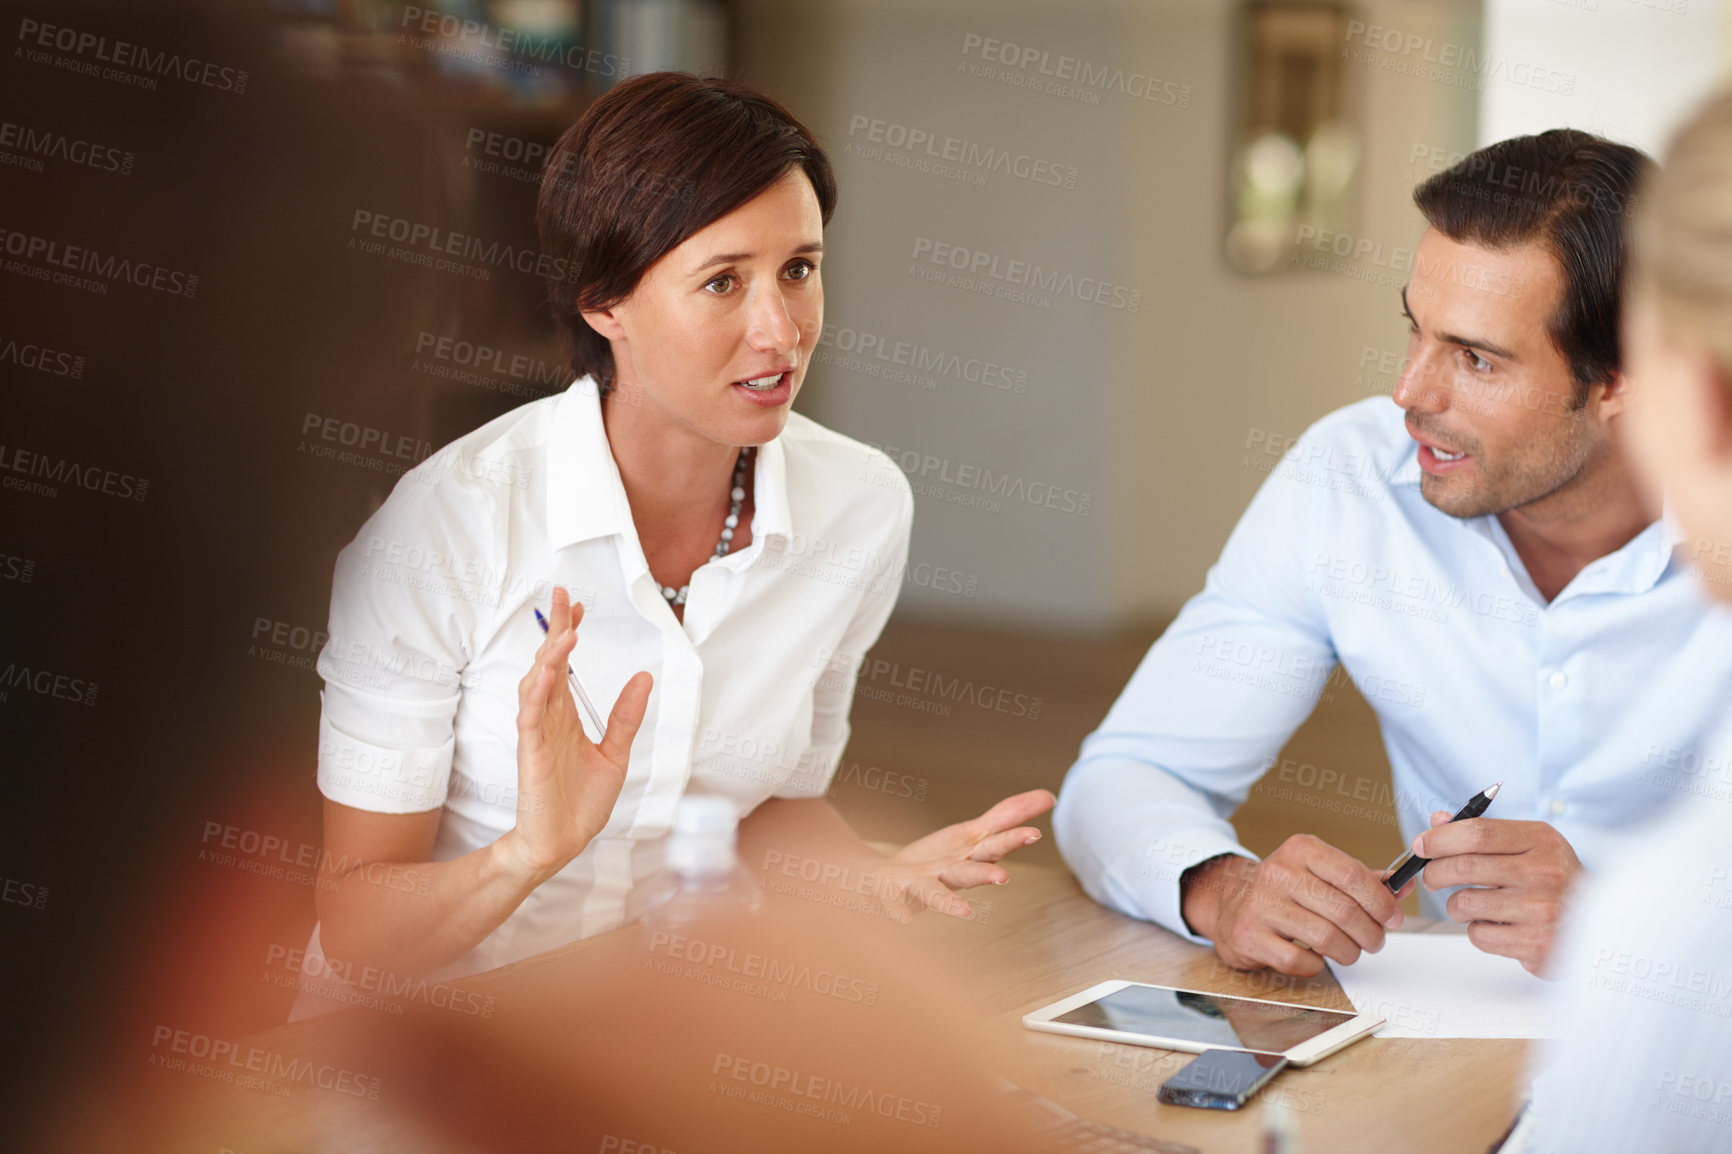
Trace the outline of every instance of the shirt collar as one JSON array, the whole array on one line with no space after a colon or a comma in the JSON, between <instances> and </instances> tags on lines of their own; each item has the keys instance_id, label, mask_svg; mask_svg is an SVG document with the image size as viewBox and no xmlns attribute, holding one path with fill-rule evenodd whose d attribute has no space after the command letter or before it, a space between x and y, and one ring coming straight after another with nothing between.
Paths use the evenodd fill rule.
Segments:
<instances>
[{"instance_id":1,"label":"shirt collar","mask_svg":"<svg viewBox=\"0 0 1732 1154\"><path fill-rule=\"evenodd\" d=\"M592 376L577 379L559 398L547 445L546 527L550 546L553 550L622 532L636 537L628 500L606 435L598 389ZM754 514L752 524L754 542L776 536L786 539L792 536L785 447L779 437L758 448L754 476Z\"/></svg>"},{"instance_id":2,"label":"shirt collar","mask_svg":"<svg viewBox=\"0 0 1732 1154\"><path fill-rule=\"evenodd\" d=\"M1654 589L1673 562L1675 548L1683 536L1668 511L1618 549L1589 563L1551 603L1584 594L1640 594ZM1496 516L1486 515L1459 522L1488 540L1502 555L1513 571L1525 575L1519 555ZM1525 579L1524 590L1537 601L1543 600Z\"/></svg>"},{"instance_id":3,"label":"shirt collar","mask_svg":"<svg viewBox=\"0 0 1732 1154\"><path fill-rule=\"evenodd\" d=\"M754 544L776 536L788 541L793 535L787 480L786 448L782 436L758 447L754 477L754 514L752 524Z\"/></svg>"},{"instance_id":4,"label":"shirt collar","mask_svg":"<svg viewBox=\"0 0 1732 1154\"><path fill-rule=\"evenodd\" d=\"M1619 549L1590 563L1565 592L1578 593L1644 593L1655 587L1671 565L1675 548L1681 537L1674 522L1664 514Z\"/></svg>"},{"instance_id":5,"label":"shirt collar","mask_svg":"<svg viewBox=\"0 0 1732 1154\"><path fill-rule=\"evenodd\" d=\"M629 506L602 422L599 393L593 378L587 375L576 380L559 398L547 443L546 473L547 481L546 510L548 542L553 550L626 531L632 525Z\"/></svg>"},{"instance_id":6,"label":"shirt collar","mask_svg":"<svg viewBox=\"0 0 1732 1154\"><path fill-rule=\"evenodd\" d=\"M1658 556L1651 580L1656 581L1670 563L1677 558L1678 547L1684 543L1687 535L1676 518L1674 506L1669 496L1663 499L1661 519L1658 523L1660 528Z\"/></svg>"},{"instance_id":7,"label":"shirt collar","mask_svg":"<svg viewBox=\"0 0 1732 1154\"><path fill-rule=\"evenodd\" d=\"M1591 563L1589 568L1600 567L1602 571L1594 575L1587 588L1577 588L1577 582L1572 582L1570 592L1645 592L1657 584L1672 561L1675 549L1685 536L1672 514L1672 505L1668 498L1661 517L1618 550ZM1409 439L1402 462L1390 475L1389 483L1392 487L1421 485L1423 476L1415 446ZM1502 532L1494 533L1489 523L1495 518L1481 517L1460 522L1485 537L1510 555L1507 559L1514 561L1514 548L1497 541Z\"/></svg>"}]
</instances>

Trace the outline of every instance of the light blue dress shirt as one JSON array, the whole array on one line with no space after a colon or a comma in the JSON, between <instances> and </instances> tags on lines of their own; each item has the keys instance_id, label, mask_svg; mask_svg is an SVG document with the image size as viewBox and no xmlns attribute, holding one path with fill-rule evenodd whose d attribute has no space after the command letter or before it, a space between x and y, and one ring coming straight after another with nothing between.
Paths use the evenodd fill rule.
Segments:
<instances>
[{"instance_id":1,"label":"light blue dress shirt","mask_svg":"<svg viewBox=\"0 0 1732 1154\"><path fill-rule=\"evenodd\" d=\"M1244 854L1228 819L1260 777L1274 769L1279 787L1320 792L1319 802L1374 809L1393 800L1404 839L1411 841L1437 809L1453 811L1494 781L1504 781L1490 817L1549 821L1566 837L1589 870L1704 773L1714 721L1732 698L1732 620L1708 609L1688 565L1672 556L1677 534L1658 520L1620 549L1589 564L1547 605L1495 516L1455 519L1428 504L1402 410L1380 396L1332 412L1277 456L1250 450L1246 463L1270 472L1205 583L1146 657L1066 777L1053 820L1059 847L1087 892L1100 902L1190 937L1179 911L1179 878L1185 869L1222 852ZM1328 687L1349 677L1378 715L1393 773L1393 796L1374 790L1355 766L1293 767L1278 752ZM1447 891L1432 896L1420 887L1425 914L1442 917Z\"/></svg>"}]
</instances>

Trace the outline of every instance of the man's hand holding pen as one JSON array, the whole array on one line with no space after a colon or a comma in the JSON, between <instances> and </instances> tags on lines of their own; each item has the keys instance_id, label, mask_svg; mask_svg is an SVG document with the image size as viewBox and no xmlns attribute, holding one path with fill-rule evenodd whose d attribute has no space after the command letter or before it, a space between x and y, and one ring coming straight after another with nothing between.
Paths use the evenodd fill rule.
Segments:
<instances>
[{"instance_id":1,"label":"man's hand holding pen","mask_svg":"<svg viewBox=\"0 0 1732 1154\"><path fill-rule=\"evenodd\" d=\"M1418 856L1432 859L1422 873L1423 882L1430 892L1455 886L1468 886L1449 897L1445 911L1453 921L1468 923L1468 935L1479 950L1516 959L1531 973L1540 975L1550 954L1569 890L1584 871L1571 845L1555 828L1546 822L1477 818L1453 822L1445 810L1431 814L1432 828L1416 836L1412 848Z\"/></svg>"},{"instance_id":2,"label":"man's hand holding pen","mask_svg":"<svg viewBox=\"0 0 1732 1154\"><path fill-rule=\"evenodd\" d=\"M1430 816L1431 828L1416 836L1409 851L1379 875L1343 852L1310 835L1295 835L1260 863L1234 854L1213 858L1187 869L1181 880L1181 912L1192 931L1212 940L1221 959L1237 969L1272 968L1283 973L1308 977L1320 973L1326 959L1350 966L1362 952L1382 949L1384 931L1402 924L1396 904L1421 878L1429 891L1466 885L1448 899L1445 909L1451 920L1468 923L1469 940L1482 951L1516 959L1531 973L1540 974L1550 954L1569 891L1584 870L1567 839L1545 822L1483 818L1501 782L1476 795L1456 814L1438 810Z\"/></svg>"}]
</instances>

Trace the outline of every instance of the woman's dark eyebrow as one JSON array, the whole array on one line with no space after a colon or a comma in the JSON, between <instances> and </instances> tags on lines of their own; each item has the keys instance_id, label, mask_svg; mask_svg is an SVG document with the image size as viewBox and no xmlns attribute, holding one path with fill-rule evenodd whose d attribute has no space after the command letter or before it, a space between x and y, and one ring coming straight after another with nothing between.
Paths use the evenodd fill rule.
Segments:
<instances>
[{"instance_id":1,"label":"woman's dark eyebrow","mask_svg":"<svg viewBox=\"0 0 1732 1154\"><path fill-rule=\"evenodd\" d=\"M752 260L756 254L746 252L717 254L693 269L693 273L721 264L728 264ZM818 241L811 241L794 249L792 255L805 255L823 252L823 244Z\"/></svg>"}]
</instances>

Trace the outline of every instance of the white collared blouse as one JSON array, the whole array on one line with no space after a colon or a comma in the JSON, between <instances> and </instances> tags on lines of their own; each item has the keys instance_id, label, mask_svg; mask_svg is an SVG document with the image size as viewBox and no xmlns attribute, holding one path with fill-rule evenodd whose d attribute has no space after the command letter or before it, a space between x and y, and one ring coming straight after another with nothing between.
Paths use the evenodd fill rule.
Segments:
<instances>
[{"instance_id":1,"label":"white collared blouse","mask_svg":"<svg viewBox=\"0 0 1732 1154\"><path fill-rule=\"evenodd\" d=\"M337 559L328 641L318 661L323 688L317 780L323 796L348 806L388 813L442 810L433 859L450 860L491 843L516 823L518 686L543 638L532 613L562 584L585 609L571 665L605 717L630 676L646 669L656 680L620 797L600 835L447 973L455 975L494 967L622 924L629 893L657 869L678 799L688 793L725 796L745 815L768 798L823 795L846 742L857 667L892 611L906 566L914 500L907 479L885 455L798 415L756 454L751 542L693 573L683 623L674 616L649 572L606 434L594 381L585 376L561 394L521 406L445 447L406 475Z\"/></svg>"}]
</instances>

